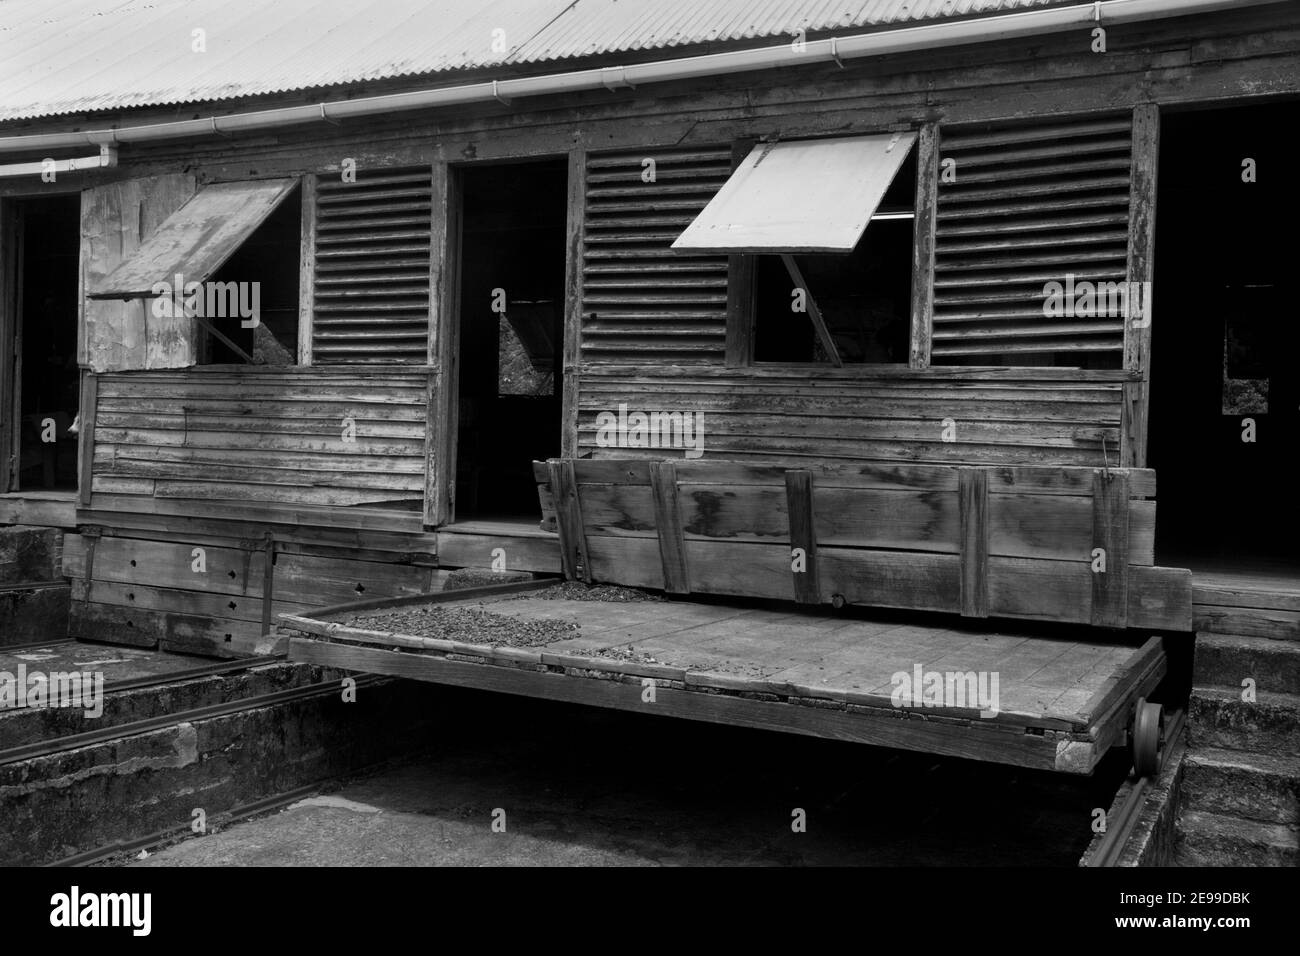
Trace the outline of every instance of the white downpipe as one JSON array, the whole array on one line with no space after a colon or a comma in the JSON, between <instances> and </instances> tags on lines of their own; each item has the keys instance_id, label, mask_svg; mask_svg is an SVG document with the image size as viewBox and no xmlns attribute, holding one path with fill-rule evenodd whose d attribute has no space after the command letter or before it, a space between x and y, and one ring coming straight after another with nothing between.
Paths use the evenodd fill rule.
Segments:
<instances>
[{"instance_id":1,"label":"white downpipe","mask_svg":"<svg viewBox=\"0 0 1300 956\"><path fill-rule=\"evenodd\" d=\"M739 73L1018 38L1089 28L1097 22L1104 26L1182 16L1274 3L1282 0L1101 0L1079 5L1030 10L977 19L945 22L838 38L806 41L798 51L792 42L769 47L447 87L133 127L0 137L0 152L51 150L89 145L108 146L276 128L308 123L386 114L399 111L509 100L517 98L604 89L618 89L668 81Z\"/></svg>"}]
</instances>

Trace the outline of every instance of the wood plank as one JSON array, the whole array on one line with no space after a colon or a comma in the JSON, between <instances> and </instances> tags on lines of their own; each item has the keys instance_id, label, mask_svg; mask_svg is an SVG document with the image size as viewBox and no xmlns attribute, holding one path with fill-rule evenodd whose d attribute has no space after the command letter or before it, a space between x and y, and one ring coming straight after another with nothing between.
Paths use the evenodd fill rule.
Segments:
<instances>
[{"instance_id":1,"label":"wood plank","mask_svg":"<svg viewBox=\"0 0 1300 956\"><path fill-rule=\"evenodd\" d=\"M499 549L503 551L507 570L555 574L562 574L560 541L555 535L542 539L529 536L489 535L448 531L445 527L437 533L438 560L441 566L456 568L460 567L489 568L493 567L494 553Z\"/></svg>"},{"instance_id":2,"label":"wood plank","mask_svg":"<svg viewBox=\"0 0 1300 956\"><path fill-rule=\"evenodd\" d=\"M208 184L173 213L130 255L106 275L91 277L86 292L89 298L147 298L155 283L182 273L186 282L206 282L252 232L284 201L297 184L297 180L285 178Z\"/></svg>"},{"instance_id":3,"label":"wood plank","mask_svg":"<svg viewBox=\"0 0 1300 956\"><path fill-rule=\"evenodd\" d=\"M793 256L783 253L780 257L795 288L803 292L808 316L820 343L832 367L842 367L844 363L816 302L813 290L809 288Z\"/></svg>"},{"instance_id":4,"label":"wood plank","mask_svg":"<svg viewBox=\"0 0 1300 956\"><path fill-rule=\"evenodd\" d=\"M1094 476L1092 561L1098 561L1098 550L1104 555L1105 571L1092 570L1091 623L1099 627L1122 628L1127 624L1128 595L1130 499L1127 476L1123 473L1098 470Z\"/></svg>"},{"instance_id":5,"label":"wood plank","mask_svg":"<svg viewBox=\"0 0 1300 956\"><path fill-rule=\"evenodd\" d=\"M583 522L573 461L569 460L551 460L548 464L552 492L555 501L562 565L566 579L592 582L592 573L588 555L586 532Z\"/></svg>"},{"instance_id":6,"label":"wood plank","mask_svg":"<svg viewBox=\"0 0 1300 956\"><path fill-rule=\"evenodd\" d=\"M686 560L681 516L679 506L678 489L673 462L668 461L655 461L650 463L651 485L654 507L654 515L663 573L664 589L669 593L690 594L690 575ZM587 498L582 504L585 512Z\"/></svg>"},{"instance_id":7,"label":"wood plank","mask_svg":"<svg viewBox=\"0 0 1300 956\"><path fill-rule=\"evenodd\" d=\"M432 168L432 191L433 229L430 258L430 304L428 362L437 372L431 387L436 397L428 419L438 440L428 460L428 483L433 496L424 520L427 524L440 525L454 519L454 504L456 465L456 439L459 417L458 372L459 337L461 196L458 176L447 162L435 162Z\"/></svg>"},{"instance_id":8,"label":"wood plank","mask_svg":"<svg viewBox=\"0 0 1300 956\"><path fill-rule=\"evenodd\" d=\"M1155 223L1157 203L1157 175L1159 163L1159 107L1153 102L1134 107L1130 179L1131 192L1127 247L1127 278L1129 282L1152 283L1154 276L1155 250ZM1123 409L1125 417L1120 454L1120 465L1141 467L1146 464L1149 409L1150 354L1152 331L1150 303L1143 301L1147 310L1140 323L1130 318L1125 324L1124 347L1124 368L1139 373L1140 379L1129 387Z\"/></svg>"},{"instance_id":9,"label":"wood plank","mask_svg":"<svg viewBox=\"0 0 1300 956\"><path fill-rule=\"evenodd\" d=\"M404 677L574 703L815 736L1047 769L1056 769L1057 738L1008 733L976 724L950 725L918 720L900 720L891 712L884 716L756 700L662 687L657 688L655 704L642 702L641 684L589 679L499 666L466 663L431 655L327 643L305 638L290 640L290 656L296 661Z\"/></svg>"},{"instance_id":10,"label":"wood plank","mask_svg":"<svg viewBox=\"0 0 1300 956\"><path fill-rule=\"evenodd\" d=\"M917 173L913 243L911 306L910 314L909 367L916 369L929 367L934 314L934 278L937 195L939 188L940 134L938 124L931 122L921 126L917 138Z\"/></svg>"},{"instance_id":11,"label":"wood plank","mask_svg":"<svg viewBox=\"0 0 1300 956\"><path fill-rule=\"evenodd\" d=\"M84 370L81 373L81 388L79 396L79 411L80 417L78 439L78 504L85 506L89 502L93 481L93 459L95 443L95 431L97 415L97 376L92 372Z\"/></svg>"},{"instance_id":12,"label":"wood plank","mask_svg":"<svg viewBox=\"0 0 1300 956\"><path fill-rule=\"evenodd\" d=\"M988 522L988 472L980 469L962 468L959 472L959 489L961 537L960 568L961 573L960 602L962 615L969 617L988 617L988 564L990 544Z\"/></svg>"},{"instance_id":13,"label":"wood plank","mask_svg":"<svg viewBox=\"0 0 1300 956\"><path fill-rule=\"evenodd\" d=\"M822 600L820 573L817 555L818 548L817 525L814 503L813 474L806 470L790 470L785 472L785 483L789 521L789 540L791 555L794 598L800 604L820 604ZM796 566L796 550L802 552L802 568Z\"/></svg>"},{"instance_id":14,"label":"wood plank","mask_svg":"<svg viewBox=\"0 0 1300 956\"><path fill-rule=\"evenodd\" d=\"M297 360L300 366L311 366L313 362L313 334L317 217L318 174L308 173L301 178L300 270L299 277L298 351Z\"/></svg>"},{"instance_id":15,"label":"wood plank","mask_svg":"<svg viewBox=\"0 0 1300 956\"><path fill-rule=\"evenodd\" d=\"M567 189L565 281L565 308L563 320L561 438L561 457L575 459L578 455L578 411L581 389L581 348L583 305L583 253L586 223L585 206L586 202L587 150L580 146L569 150Z\"/></svg>"}]
</instances>

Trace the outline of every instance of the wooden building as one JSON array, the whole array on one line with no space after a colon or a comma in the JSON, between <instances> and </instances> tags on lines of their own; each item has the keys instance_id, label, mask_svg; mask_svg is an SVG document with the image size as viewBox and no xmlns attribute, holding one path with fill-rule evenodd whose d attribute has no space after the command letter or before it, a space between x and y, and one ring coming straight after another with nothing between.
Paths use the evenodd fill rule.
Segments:
<instances>
[{"instance_id":1,"label":"wooden building","mask_svg":"<svg viewBox=\"0 0 1300 956\"><path fill-rule=\"evenodd\" d=\"M1300 14L1291 3L1168 0L779 3L750 16L744 3L407 3L310 18L291 3L259 20L243 5L131 5L88 26L101 3L71 2L54 15L21 0L0 5L0 263L1 521L63 527L77 635L221 655L268 651L274 614L436 589L447 568L476 567L585 575L678 591L798 598L1179 632L1236 614L1266 632L1300 627L1294 585L1237 587L1224 564L1289 566L1297 527L1286 461L1296 433L1295 324L1278 320L1289 248L1270 238L1296 204L1286 153L1300 91ZM582 555L539 510L533 461L548 462L541 500L549 513L558 487L584 502ZM796 543L820 556L822 582L792 583L781 565ZM208 314L188 316L159 289L201 282ZM601 461L676 461L674 469L600 471ZM661 443L638 431L638 415L658 415ZM1095 574L1096 549L1108 550L1110 577ZM664 553L709 555L677 567ZM119 73L94 67L117 50Z\"/></svg>"}]
</instances>

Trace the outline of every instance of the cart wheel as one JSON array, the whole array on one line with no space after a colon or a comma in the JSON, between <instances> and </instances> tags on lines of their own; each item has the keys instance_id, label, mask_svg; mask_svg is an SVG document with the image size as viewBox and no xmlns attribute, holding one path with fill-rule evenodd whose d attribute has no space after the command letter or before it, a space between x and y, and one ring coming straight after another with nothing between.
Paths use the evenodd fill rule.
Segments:
<instances>
[{"instance_id":1,"label":"cart wheel","mask_svg":"<svg viewBox=\"0 0 1300 956\"><path fill-rule=\"evenodd\" d=\"M1137 700L1132 721L1131 738L1134 770L1139 777L1154 775L1159 772L1163 758L1163 709L1161 705L1148 702L1144 697Z\"/></svg>"}]
</instances>

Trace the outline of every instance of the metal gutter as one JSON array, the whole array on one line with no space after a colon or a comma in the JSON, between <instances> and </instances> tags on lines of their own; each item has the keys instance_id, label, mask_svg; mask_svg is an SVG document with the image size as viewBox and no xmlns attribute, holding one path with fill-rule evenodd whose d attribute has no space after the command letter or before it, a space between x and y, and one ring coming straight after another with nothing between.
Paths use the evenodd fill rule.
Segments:
<instances>
[{"instance_id":1,"label":"metal gutter","mask_svg":"<svg viewBox=\"0 0 1300 956\"><path fill-rule=\"evenodd\" d=\"M1278 3L1283 0L1100 0L1068 7L1056 7L806 42L538 76L515 78L228 115L128 127L0 137L0 152L51 150L89 145L112 146L234 133L387 114L400 111L510 101L519 98L607 89L626 89L648 84L847 60L1065 32Z\"/></svg>"}]
</instances>

